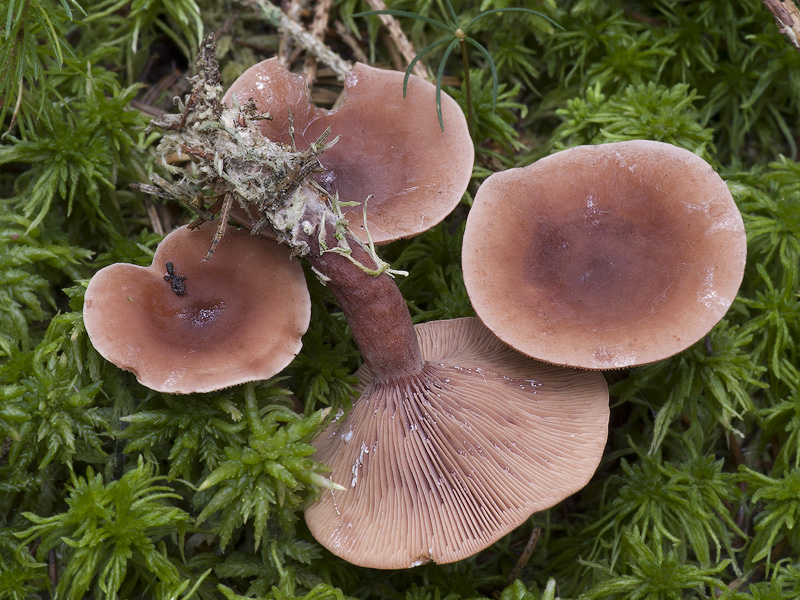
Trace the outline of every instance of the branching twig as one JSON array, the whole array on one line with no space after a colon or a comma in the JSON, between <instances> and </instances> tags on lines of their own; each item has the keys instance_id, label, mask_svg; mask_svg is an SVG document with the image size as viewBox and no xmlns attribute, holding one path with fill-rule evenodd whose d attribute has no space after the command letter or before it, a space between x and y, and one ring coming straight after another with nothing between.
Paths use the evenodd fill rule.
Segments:
<instances>
[{"instance_id":1,"label":"branching twig","mask_svg":"<svg viewBox=\"0 0 800 600\"><path fill-rule=\"evenodd\" d=\"M365 64L368 64L369 60L359 43L342 22L337 20L334 25L337 33L345 44L349 47L358 61Z\"/></svg>"},{"instance_id":2,"label":"branching twig","mask_svg":"<svg viewBox=\"0 0 800 600\"><path fill-rule=\"evenodd\" d=\"M290 0L283 6L288 19L299 23L301 15L307 4L307 0ZM278 57L281 63L288 66L293 51L292 40L292 36L284 34L280 36L280 40L278 52Z\"/></svg>"},{"instance_id":3,"label":"branching twig","mask_svg":"<svg viewBox=\"0 0 800 600\"><path fill-rule=\"evenodd\" d=\"M311 29L311 34L320 41L324 41L324 33L327 28L333 0L319 0L317 3ZM307 57L305 65L306 81L310 90L316 80L317 68L317 64L312 57Z\"/></svg>"},{"instance_id":4,"label":"branching twig","mask_svg":"<svg viewBox=\"0 0 800 600\"><path fill-rule=\"evenodd\" d=\"M399 51L405 60L406 64L410 64L416 57L417 53L403 31L398 21L394 16L387 14L382 14L378 16L387 29L391 38ZM414 74L424 79L429 79L425 68L419 60L414 66L413 71ZM373 10L378 10L385 11L387 8L383 0L367 0L367 2Z\"/></svg>"},{"instance_id":5,"label":"branching twig","mask_svg":"<svg viewBox=\"0 0 800 600\"><path fill-rule=\"evenodd\" d=\"M789 41L796 50L800 51L800 10L793 0L762 0L763 3L774 17L779 30Z\"/></svg>"},{"instance_id":6,"label":"branching twig","mask_svg":"<svg viewBox=\"0 0 800 600\"><path fill-rule=\"evenodd\" d=\"M352 65L330 49L325 44L310 33L299 23L290 19L283 11L268 0L241 0L242 4L256 9L270 23L286 32L294 39L296 43L309 52L319 61L329 66L339 80L344 81Z\"/></svg>"},{"instance_id":7,"label":"branching twig","mask_svg":"<svg viewBox=\"0 0 800 600\"><path fill-rule=\"evenodd\" d=\"M507 581L507 585L510 585L517 579L533 553L541 533L541 528L538 526L534 526L528 541L524 549L508 576Z\"/></svg>"}]
</instances>

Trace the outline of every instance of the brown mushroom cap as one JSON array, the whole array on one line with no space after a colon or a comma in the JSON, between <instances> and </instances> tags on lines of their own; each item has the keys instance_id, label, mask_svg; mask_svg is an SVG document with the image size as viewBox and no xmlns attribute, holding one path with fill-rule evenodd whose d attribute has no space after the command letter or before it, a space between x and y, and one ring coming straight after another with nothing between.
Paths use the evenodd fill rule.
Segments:
<instances>
[{"instance_id":1,"label":"brown mushroom cap","mask_svg":"<svg viewBox=\"0 0 800 600\"><path fill-rule=\"evenodd\" d=\"M342 104L334 110L322 109L312 105L304 79L291 73L274 58L253 66L238 78L224 96L227 103L235 93L241 104L253 97L260 111L271 113L272 121L261 121L262 131L269 139L290 144L287 107L292 110L297 148L306 149L331 125L333 136L342 135L337 144L323 153L320 160L326 171L316 178L331 192L338 192L340 201L358 203L342 208L353 232L366 242L361 204L368 196L367 222L374 243L384 243L416 235L439 223L458 204L470 180L474 155L473 146L462 111L455 101L444 93L441 98L444 132L440 128L434 102L435 86L414 76L409 77L406 99L402 96L404 74L356 64L348 75L345 85L346 95Z\"/></svg>"},{"instance_id":2,"label":"brown mushroom cap","mask_svg":"<svg viewBox=\"0 0 800 600\"><path fill-rule=\"evenodd\" d=\"M551 363L598 369L624 367L651 362L676 354L701 338L725 315L742 281L746 255L746 239L742 218L723 180L705 161L690 152L665 143L649 141L632 141L574 148L548 156L527 167L493 174L480 187L468 218L463 247L464 281L477 314L499 338L525 354Z\"/></svg>"},{"instance_id":3,"label":"brown mushroom cap","mask_svg":"<svg viewBox=\"0 0 800 600\"><path fill-rule=\"evenodd\" d=\"M360 370L362 394L346 417L329 426L315 441L315 458L331 467L330 479L344 487L345 491L326 490L304 513L311 532L328 549L354 564L376 568L406 568L430 561L445 563L463 559L481 550L524 522L532 513L550 507L583 487L595 472L605 446L609 412L606 382L600 373L561 368L534 361L503 344L474 317L426 323L415 327L426 362L421 375L389 383L376 383L367 369Z\"/></svg>"},{"instance_id":4,"label":"brown mushroom cap","mask_svg":"<svg viewBox=\"0 0 800 600\"><path fill-rule=\"evenodd\" d=\"M119 367L133 372L142 384L158 391L173 393L207 392L249 381L269 378L288 364L300 350L302 337L310 321L310 299L299 260L289 260L289 249L254 237L245 231L228 228L211 261L203 261L215 230L211 223L191 232L185 226L172 232L159 245L150 268L118 263L101 269L91 280L85 295L84 321L92 343L102 356ZM176 275L185 276L185 295L176 295L170 281L165 280L166 262L171 262Z\"/></svg>"}]
</instances>

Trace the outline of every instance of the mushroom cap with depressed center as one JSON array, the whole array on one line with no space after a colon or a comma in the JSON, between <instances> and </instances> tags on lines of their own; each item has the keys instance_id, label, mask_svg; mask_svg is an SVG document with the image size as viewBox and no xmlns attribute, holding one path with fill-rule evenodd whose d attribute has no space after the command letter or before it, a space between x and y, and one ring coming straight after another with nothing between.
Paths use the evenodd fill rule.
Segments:
<instances>
[{"instance_id":1,"label":"mushroom cap with depressed center","mask_svg":"<svg viewBox=\"0 0 800 600\"><path fill-rule=\"evenodd\" d=\"M609 411L607 386L601 373L562 368L532 360L501 343L476 317L424 323L415 328L426 363L421 374L387 383L376 383L367 369L359 370L361 395L347 415L327 428L315 441L315 459L331 467L330 479L343 487L345 491L324 490L319 500L307 509L304 517L313 535L333 553L357 565L387 569L412 567L431 561L446 563L463 559L483 549L525 521L532 513L548 508L582 488L592 476L600 460L606 442Z\"/></svg>"},{"instance_id":2,"label":"mushroom cap with depressed center","mask_svg":"<svg viewBox=\"0 0 800 600\"><path fill-rule=\"evenodd\" d=\"M550 363L596 369L619 368L652 362L676 354L702 338L723 316L734 299L742 280L746 255L746 238L742 219L726 184L707 162L690 152L662 142L631 141L594 146L577 147L550 155L525 168L513 169L490 176L479 189L468 217L463 248L464 281L476 313L497 336L525 354Z\"/></svg>"},{"instance_id":3,"label":"mushroom cap with depressed center","mask_svg":"<svg viewBox=\"0 0 800 600\"><path fill-rule=\"evenodd\" d=\"M311 101L304 78L291 73L275 59L268 59L251 67L236 80L223 99L229 103L234 93L241 104L252 98L261 112L269 112L273 120L260 121L262 131L270 140L290 144L287 107L293 115L297 148L306 150L330 125L333 137L340 135L339 141L320 156L325 171L317 176L318 181L331 192L338 192L339 200L356 205L342 207L351 229L362 241L366 241L362 205L367 197L367 226L374 243L385 243L416 235L436 225L454 209L469 184L474 157L474 150L463 113L455 101L444 93L441 97L444 132L440 127L435 107L435 86L415 76L409 78L406 97L402 98L404 73L378 69L357 62L346 78L344 102L333 110L318 108Z\"/></svg>"},{"instance_id":4,"label":"mushroom cap with depressed center","mask_svg":"<svg viewBox=\"0 0 800 600\"><path fill-rule=\"evenodd\" d=\"M288 249L229 226L211 261L203 261L215 230L211 224L192 231L183 226L166 236L157 249L151 267L119 263L103 268L91 280L85 295L84 322L92 343L103 357L123 369L132 371L143 385L162 392L179 393L206 392L273 376L291 362L301 348L301 338L310 321L310 299L300 262L290 258ZM185 276L185 294L179 296L165 278L167 262L172 263L175 275Z\"/></svg>"}]
</instances>

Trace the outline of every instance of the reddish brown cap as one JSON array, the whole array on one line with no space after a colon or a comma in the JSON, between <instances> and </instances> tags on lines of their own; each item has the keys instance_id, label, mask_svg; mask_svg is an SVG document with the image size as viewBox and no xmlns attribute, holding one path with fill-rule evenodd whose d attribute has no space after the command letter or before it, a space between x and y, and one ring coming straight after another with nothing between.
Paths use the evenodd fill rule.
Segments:
<instances>
[{"instance_id":1,"label":"reddish brown cap","mask_svg":"<svg viewBox=\"0 0 800 600\"><path fill-rule=\"evenodd\" d=\"M444 132L440 127L435 107L435 86L414 76L409 77L406 99L402 96L404 74L356 64L345 81L346 96L342 104L334 110L320 109L312 104L303 78L288 71L274 58L250 67L231 87L224 98L227 103L235 92L241 104L253 97L260 111L270 113L274 121L261 121L263 133L270 139L288 144L290 140L287 107L293 112L297 148L306 149L330 126L333 136L342 136L337 144L323 153L320 159L326 171L317 177L321 184L331 192L338 192L340 201L358 203L342 208L353 232L365 242L361 203L370 195L367 212L369 232L376 243L384 243L416 235L439 223L458 204L470 180L474 156L474 150L463 113L455 101L444 93L441 98Z\"/></svg>"},{"instance_id":2,"label":"reddish brown cap","mask_svg":"<svg viewBox=\"0 0 800 600\"><path fill-rule=\"evenodd\" d=\"M482 184L468 218L463 247L464 280L476 313L496 335L523 353L551 363L599 369L625 367L654 361L673 355L699 340L721 319L734 299L743 277L746 254L746 239L742 219L724 181L705 161L688 151L664 143L649 141L631 141L594 146L577 147L554 154L524 168L494 174Z\"/></svg>"},{"instance_id":3,"label":"reddish brown cap","mask_svg":"<svg viewBox=\"0 0 800 600\"><path fill-rule=\"evenodd\" d=\"M142 384L159 391L173 393L207 392L248 381L266 379L277 373L291 361L301 348L301 338L310 321L310 300L301 266L297 260L290 260L288 248L250 236L249 232L228 228L211 261L203 261L215 230L211 223L193 231L183 227L172 232L160 243L150 268L117 263L100 270L91 280L85 295L84 320L91 341L101 355L121 368L132 371ZM166 281L167 263L171 263L174 277Z\"/></svg>"},{"instance_id":4,"label":"reddish brown cap","mask_svg":"<svg viewBox=\"0 0 800 600\"><path fill-rule=\"evenodd\" d=\"M601 373L562 368L534 361L503 344L475 317L426 323L416 327L423 356L428 360L421 375L389 383L376 383L366 368L360 371L362 394L346 417L331 425L315 441L315 458L331 467L330 479L346 490L324 490L319 500L305 511L306 520L313 535L332 552L354 564L376 568L407 568L431 561L445 563L463 559L490 545L536 512L550 507L583 487L595 472L605 445L609 412L607 386Z\"/></svg>"}]
</instances>

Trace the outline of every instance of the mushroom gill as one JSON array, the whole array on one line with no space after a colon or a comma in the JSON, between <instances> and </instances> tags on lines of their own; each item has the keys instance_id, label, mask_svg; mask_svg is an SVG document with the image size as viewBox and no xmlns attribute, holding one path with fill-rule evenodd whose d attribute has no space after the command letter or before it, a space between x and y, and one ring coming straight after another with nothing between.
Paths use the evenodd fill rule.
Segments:
<instances>
[{"instance_id":1,"label":"mushroom gill","mask_svg":"<svg viewBox=\"0 0 800 600\"><path fill-rule=\"evenodd\" d=\"M362 394L349 413L315 439L316 459L331 467L330 479L346 491L324 491L321 498L306 510L306 520L314 536L334 553L355 564L377 568L405 568L431 561L445 563L463 559L481 550L524 522L532 513L546 509L585 486L601 459L606 439L609 409L607 388L602 374L562 368L537 362L505 346L475 317L419 324L416 329L425 364L420 374L391 381L375 381L367 367L359 372Z\"/></svg>"}]
</instances>

